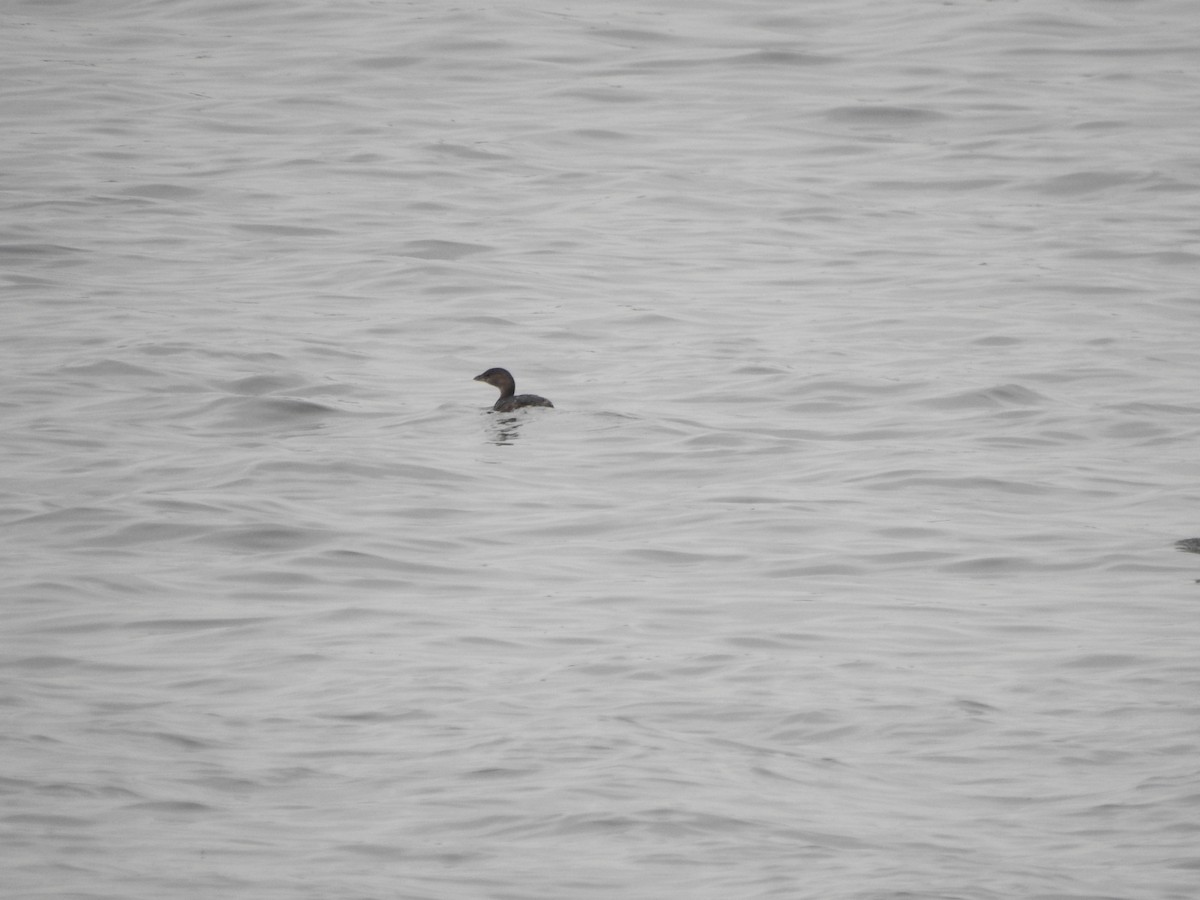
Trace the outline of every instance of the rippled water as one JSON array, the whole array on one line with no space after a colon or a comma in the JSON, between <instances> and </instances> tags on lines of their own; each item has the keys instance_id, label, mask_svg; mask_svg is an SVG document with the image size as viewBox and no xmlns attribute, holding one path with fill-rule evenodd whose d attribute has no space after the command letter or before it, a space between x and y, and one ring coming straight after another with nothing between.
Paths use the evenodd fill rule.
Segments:
<instances>
[{"instance_id":1,"label":"rippled water","mask_svg":"<svg viewBox=\"0 0 1200 900\"><path fill-rule=\"evenodd\" d=\"M1200 559L1174 542L1200 535L1197 375L1200 239L1200 20L1185 2L585 4L456 6L416 3L13 2L0 13L0 203L3 629L0 639L0 869L6 897L795 898L1189 898L1199 891ZM475 374L496 364L557 406L498 417Z\"/></svg>"}]
</instances>

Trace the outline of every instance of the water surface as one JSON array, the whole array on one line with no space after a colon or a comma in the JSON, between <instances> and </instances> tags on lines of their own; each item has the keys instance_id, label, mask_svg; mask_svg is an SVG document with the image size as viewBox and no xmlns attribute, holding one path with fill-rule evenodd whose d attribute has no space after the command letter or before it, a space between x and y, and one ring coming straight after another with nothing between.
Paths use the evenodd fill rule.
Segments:
<instances>
[{"instance_id":1,"label":"water surface","mask_svg":"<svg viewBox=\"0 0 1200 900\"><path fill-rule=\"evenodd\" d=\"M1200 322L1200 93L1194 75L1200 23L1187 3L768 3L499 5L122 2L106 8L28 0L3 12L0 394L5 625L0 642L3 878L9 897L731 898L1188 898L1200 887L1196 842L1199 559L1173 542L1200 535L1195 333ZM470 378L498 364L557 408L493 416L491 390Z\"/></svg>"}]
</instances>

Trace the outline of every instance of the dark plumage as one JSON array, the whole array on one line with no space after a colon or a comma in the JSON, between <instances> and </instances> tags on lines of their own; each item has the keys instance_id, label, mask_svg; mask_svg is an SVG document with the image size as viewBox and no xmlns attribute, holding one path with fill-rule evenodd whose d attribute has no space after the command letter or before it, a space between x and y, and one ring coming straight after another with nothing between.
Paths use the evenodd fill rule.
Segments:
<instances>
[{"instance_id":1,"label":"dark plumage","mask_svg":"<svg viewBox=\"0 0 1200 900\"><path fill-rule=\"evenodd\" d=\"M531 394L515 394L515 379L508 371L502 368L492 368L472 379L489 384L499 389L501 395L492 408L496 412L509 412L519 408L533 406L554 407L550 401L542 397Z\"/></svg>"}]
</instances>

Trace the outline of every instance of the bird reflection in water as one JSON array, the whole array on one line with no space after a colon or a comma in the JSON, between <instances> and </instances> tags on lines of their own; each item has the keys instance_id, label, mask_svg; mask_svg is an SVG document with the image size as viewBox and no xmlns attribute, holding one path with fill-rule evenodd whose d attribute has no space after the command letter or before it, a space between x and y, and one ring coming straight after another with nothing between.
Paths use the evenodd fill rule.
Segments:
<instances>
[{"instance_id":1,"label":"bird reflection in water","mask_svg":"<svg viewBox=\"0 0 1200 900\"><path fill-rule=\"evenodd\" d=\"M521 416L514 415L496 416L489 424L489 429L491 433L490 442L499 446L511 446L518 436L519 429L524 423Z\"/></svg>"}]
</instances>

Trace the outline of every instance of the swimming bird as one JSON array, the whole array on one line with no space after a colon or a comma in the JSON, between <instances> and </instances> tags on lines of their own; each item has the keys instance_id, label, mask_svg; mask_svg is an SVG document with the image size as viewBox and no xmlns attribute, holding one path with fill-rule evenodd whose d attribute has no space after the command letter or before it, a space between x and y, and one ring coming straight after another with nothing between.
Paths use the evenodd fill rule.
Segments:
<instances>
[{"instance_id":1,"label":"swimming bird","mask_svg":"<svg viewBox=\"0 0 1200 900\"><path fill-rule=\"evenodd\" d=\"M495 367L488 370L477 376L473 380L489 384L499 389L501 395L491 409L500 412L509 412L520 408L534 406L553 407L552 403L545 398L531 394L515 394L515 379L506 369Z\"/></svg>"}]
</instances>

